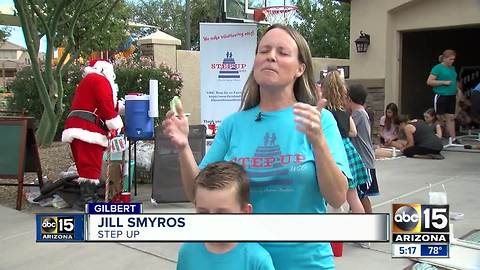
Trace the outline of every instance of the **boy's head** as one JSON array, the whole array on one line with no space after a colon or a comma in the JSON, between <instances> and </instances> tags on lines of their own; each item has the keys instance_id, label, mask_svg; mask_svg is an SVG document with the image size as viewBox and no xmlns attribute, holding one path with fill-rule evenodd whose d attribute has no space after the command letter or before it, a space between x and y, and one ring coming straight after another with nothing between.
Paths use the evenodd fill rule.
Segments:
<instances>
[{"instance_id":1,"label":"boy's head","mask_svg":"<svg viewBox=\"0 0 480 270\"><path fill-rule=\"evenodd\" d=\"M198 213L252 213L252 207L249 201L249 179L243 167L233 162L215 162L202 169L195 180L194 193L195 206Z\"/></svg>"},{"instance_id":2,"label":"boy's head","mask_svg":"<svg viewBox=\"0 0 480 270\"><path fill-rule=\"evenodd\" d=\"M366 100L368 94L364 86L360 84L353 84L348 87L348 92L349 100L354 103L356 104L363 105L365 104Z\"/></svg>"}]
</instances>

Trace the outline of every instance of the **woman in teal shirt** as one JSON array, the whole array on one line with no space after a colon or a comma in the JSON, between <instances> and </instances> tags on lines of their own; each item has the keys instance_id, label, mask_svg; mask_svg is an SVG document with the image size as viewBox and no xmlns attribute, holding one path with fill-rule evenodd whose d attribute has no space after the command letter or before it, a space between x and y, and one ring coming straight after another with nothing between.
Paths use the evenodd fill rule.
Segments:
<instances>
[{"instance_id":1,"label":"woman in teal shirt","mask_svg":"<svg viewBox=\"0 0 480 270\"><path fill-rule=\"evenodd\" d=\"M337 208L346 200L347 178L351 176L343 143L333 115L324 108L325 102L315 91L311 54L306 41L298 32L287 26L275 24L268 28L258 45L252 70L243 89L241 109L223 120L213 144L201 163L200 168L219 160L235 161L245 167L250 179L251 202L255 213L325 213L325 202ZM329 243L261 243L270 254L276 270L334 269L333 255ZM183 186L188 197L192 199L193 189L193 180L199 171L188 142L188 120L182 114L183 110L178 106L180 116L176 118L173 112L167 113L166 119L163 123L164 132L178 148Z\"/></svg>"},{"instance_id":2,"label":"woman in teal shirt","mask_svg":"<svg viewBox=\"0 0 480 270\"><path fill-rule=\"evenodd\" d=\"M441 120L446 122L446 128L453 142L456 138L455 129L455 111L457 87L456 83L457 81L457 74L453 65L456 58L456 51L447 48L439 57L439 63L433 67L427 80L427 85L432 86L435 94L434 103L434 107L436 114L442 118Z\"/></svg>"}]
</instances>

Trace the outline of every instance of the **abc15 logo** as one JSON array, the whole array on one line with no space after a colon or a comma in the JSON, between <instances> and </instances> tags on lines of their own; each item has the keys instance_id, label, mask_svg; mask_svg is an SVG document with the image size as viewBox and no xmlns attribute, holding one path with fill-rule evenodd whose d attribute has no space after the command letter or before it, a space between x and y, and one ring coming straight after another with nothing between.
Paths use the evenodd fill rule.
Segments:
<instances>
[{"instance_id":1,"label":"abc15 logo","mask_svg":"<svg viewBox=\"0 0 480 270\"><path fill-rule=\"evenodd\" d=\"M74 217L64 216L47 216L41 218L41 234L45 234L68 233L70 233L68 234L74 233L75 226L75 222Z\"/></svg>"},{"instance_id":2,"label":"abc15 logo","mask_svg":"<svg viewBox=\"0 0 480 270\"><path fill-rule=\"evenodd\" d=\"M393 233L406 233L404 232L413 233L436 232L449 232L449 205L435 205L413 204L392 204L393 225L392 228Z\"/></svg>"}]
</instances>

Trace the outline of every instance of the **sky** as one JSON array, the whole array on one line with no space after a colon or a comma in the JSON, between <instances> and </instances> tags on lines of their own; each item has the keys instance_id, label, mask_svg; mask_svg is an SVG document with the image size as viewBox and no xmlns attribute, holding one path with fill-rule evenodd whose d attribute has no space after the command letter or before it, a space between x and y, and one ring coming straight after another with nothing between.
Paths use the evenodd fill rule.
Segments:
<instances>
[{"instance_id":1,"label":"sky","mask_svg":"<svg viewBox=\"0 0 480 270\"><path fill-rule=\"evenodd\" d=\"M21 27L16 27L10 26L10 35L7 39L8 41L26 48L26 44L25 41ZM13 0L0 0L0 12L6 14L13 14L14 6ZM47 39L43 38L40 45L40 50L41 52L45 52L46 48L46 40Z\"/></svg>"}]
</instances>

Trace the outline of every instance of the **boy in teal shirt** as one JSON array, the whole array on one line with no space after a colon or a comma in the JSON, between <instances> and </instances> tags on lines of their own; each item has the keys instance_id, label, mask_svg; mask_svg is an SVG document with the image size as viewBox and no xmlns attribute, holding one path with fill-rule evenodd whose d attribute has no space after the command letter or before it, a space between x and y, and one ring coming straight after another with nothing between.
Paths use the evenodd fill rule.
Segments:
<instances>
[{"instance_id":1,"label":"boy in teal shirt","mask_svg":"<svg viewBox=\"0 0 480 270\"><path fill-rule=\"evenodd\" d=\"M195 180L195 184L194 201L197 213L227 214L230 213L252 213L252 206L249 202L249 181L245 170L239 165L233 162L217 162L208 165L198 175ZM219 243L209 242L207 243L185 243L181 248L179 252L178 259L177 270L204 269L213 270L217 269L242 270L274 270L273 262L269 253L257 243L231 243L223 242Z\"/></svg>"}]
</instances>

